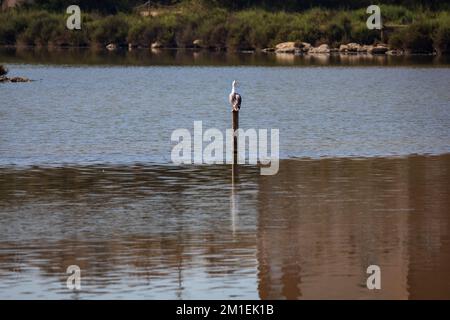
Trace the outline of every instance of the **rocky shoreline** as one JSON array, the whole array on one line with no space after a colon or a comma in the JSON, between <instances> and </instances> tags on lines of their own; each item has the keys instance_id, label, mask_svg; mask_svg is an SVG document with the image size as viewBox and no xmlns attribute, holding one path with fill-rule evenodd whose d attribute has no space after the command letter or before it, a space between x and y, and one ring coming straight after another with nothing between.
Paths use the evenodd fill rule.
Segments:
<instances>
[{"instance_id":1,"label":"rocky shoreline","mask_svg":"<svg viewBox=\"0 0 450 320\"><path fill-rule=\"evenodd\" d=\"M10 82L14 83L23 82L29 82L34 81L25 77L15 77L9 78L5 76L0 76L0 83Z\"/></svg>"},{"instance_id":2,"label":"rocky shoreline","mask_svg":"<svg viewBox=\"0 0 450 320\"><path fill-rule=\"evenodd\" d=\"M0 65L0 83L10 82L14 83L21 82L31 82L32 80L25 77L12 77L10 78L6 76L9 70L5 67L2 65Z\"/></svg>"},{"instance_id":3,"label":"rocky shoreline","mask_svg":"<svg viewBox=\"0 0 450 320\"><path fill-rule=\"evenodd\" d=\"M200 40L194 40L192 46L180 48L181 47L165 46L158 42L151 43L147 46L141 46L130 43L119 45L114 43L110 43L105 46L43 46L0 45L0 47L14 49L47 49L51 50L64 49L86 49L116 51L128 50L128 51L148 49L155 53L165 50L193 50L197 51L202 50L215 52L255 53L260 52L270 54L276 54L311 55L318 54L325 55L329 54L350 55L381 55L398 56L421 55L446 55L446 53L438 53L437 51L429 52L421 52L402 49L391 48L388 44L380 43L371 45L359 44L354 42L342 44L338 47L331 47L327 44L323 44L316 47L306 42L296 42L292 41L279 43L274 47L259 49L250 48L246 49L239 48L235 49L204 46Z\"/></svg>"},{"instance_id":4,"label":"rocky shoreline","mask_svg":"<svg viewBox=\"0 0 450 320\"><path fill-rule=\"evenodd\" d=\"M343 44L338 48L332 48L327 44L323 44L317 47L313 47L311 44L304 42L284 42L276 45L275 48L266 48L261 51L266 52L272 52L282 54L294 54L298 55L307 54L360 54L383 55L400 55L407 54L407 51L391 49L386 44L364 45L353 43Z\"/></svg>"},{"instance_id":5,"label":"rocky shoreline","mask_svg":"<svg viewBox=\"0 0 450 320\"><path fill-rule=\"evenodd\" d=\"M342 44L338 47L331 47L327 44L322 44L316 47L312 46L310 43L289 41L280 43L275 46L258 50L256 49L236 49L235 52L242 52L251 53L260 51L264 53L287 54L301 55L316 54L344 54L353 55L358 54L381 55L393 55L397 56L402 55L410 55L415 54L430 55L437 54L434 52L425 52L419 53L406 50L390 48L387 44L381 43L370 45L360 44L353 42L346 44ZM157 51L161 49L178 49L180 48L164 47L160 42L155 42L146 47L137 46L132 44L128 44L128 50L148 48L153 51ZM212 48L205 46L203 46L201 40L194 40L192 47L188 48L196 50L201 49L215 51L228 51L227 48ZM109 51L115 51L126 47L111 43L103 47Z\"/></svg>"}]
</instances>

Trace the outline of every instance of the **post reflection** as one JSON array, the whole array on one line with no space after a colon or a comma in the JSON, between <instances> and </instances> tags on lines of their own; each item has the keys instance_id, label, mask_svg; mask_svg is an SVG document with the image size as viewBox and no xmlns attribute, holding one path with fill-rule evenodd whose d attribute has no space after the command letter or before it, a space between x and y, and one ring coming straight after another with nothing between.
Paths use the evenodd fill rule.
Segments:
<instances>
[{"instance_id":1,"label":"post reflection","mask_svg":"<svg viewBox=\"0 0 450 320\"><path fill-rule=\"evenodd\" d=\"M321 298L392 298L397 299L450 298L450 184L450 155L398 158L291 160L281 160L279 174L272 176L260 176L258 168L241 166L238 180L230 180L230 166L173 167L169 166L110 166L43 168L0 168L0 298L59 298L225 298L298 299ZM75 295L65 287L67 265L79 265L82 271L82 291ZM380 265L382 273L382 290L369 291L366 287L366 268L372 264Z\"/></svg>"}]
</instances>

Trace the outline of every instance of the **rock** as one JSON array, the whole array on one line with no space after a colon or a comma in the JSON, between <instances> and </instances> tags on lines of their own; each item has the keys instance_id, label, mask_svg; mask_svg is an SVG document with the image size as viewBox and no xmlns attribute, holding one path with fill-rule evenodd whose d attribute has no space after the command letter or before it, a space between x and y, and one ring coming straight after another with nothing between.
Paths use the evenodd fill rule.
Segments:
<instances>
[{"instance_id":1,"label":"rock","mask_svg":"<svg viewBox=\"0 0 450 320\"><path fill-rule=\"evenodd\" d=\"M374 47L372 47L369 51L368 49L368 53L373 54L385 54L388 50L389 49L385 46L382 46L378 45Z\"/></svg>"},{"instance_id":2,"label":"rock","mask_svg":"<svg viewBox=\"0 0 450 320\"><path fill-rule=\"evenodd\" d=\"M193 47L196 48L203 48L204 46L203 41L199 39L197 39L193 41Z\"/></svg>"},{"instance_id":3,"label":"rock","mask_svg":"<svg viewBox=\"0 0 450 320\"><path fill-rule=\"evenodd\" d=\"M341 46L340 44L339 51L342 52L347 52L348 50L348 46L343 44Z\"/></svg>"},{"instance_id":4,"label":"rock","mask_svg":"<svg viewBox=\"0 0 450 320\"><path fill-rule=\"evenodd\" d=\"M151 44L151 49L158 49L163 47L161 43L158 41L155 42Z\"/></svg>"},{"instance_id":5,"label":"rock","mask_svg":"<svg viewBox=\"0 0 450 320\"><path fill-rule=\"evenodd\" d=\"M260 51L267 53L268 52L273 52L277 49L273 48L265 48Z\"/></svg>"},{"instance_id":6,"label":"rock","mask_svg":"<svg viewBox=\"0 0 450 320\"><path fill-rule=\"evenodd\" d=\"M300 45L299 53L308 53L313 47L310 43L306 42L301 42Z\"/></svg>"},{"instance_id":7,"label":"rock","mask_svg":"<svg viewBox=\"0 0 450 320\"><path fill-rule=\"evenodd\" d=\"M10 81L15 83L18 82L31 82L31 80L27 78L23 77L14 77L9 79Z\"/></svg>"},{"instance_id":8,"label":"rock","mask_svg":"<svg viewBox=\"0 0 450 320\"><path fill-rule=\"evenodd\" d=\"M0 65L0 83L11 82L30 82L31 80L27 78L23 77L14 77L10 78L6 77L7 72L8 74L8 69L2 65Z\"/></svg>"},{"instance_id":9,"label":"rock","mask_svg":"<svg viewBox=\"0 0 450 320\"><path fill-rule=\"evenodd\" d=\"M106 48L107 50L112 51L117 49L117 46L115 44L111 43L107 45Z\"/></svg>"},{"instance_id":10,"label":"rock","mask_svg":"<svg viewBox=\"0 0 450 320\"><path fill-rule=\"evenodd\" d=\"M367 45L361 45L357 43L347 43L349 44L339 46L339 50L340 52L357 53L365 53L369 51L373 46Z\"/></svg>"},{"instance_id":11,"label":"rock","mask_svg":"<svg viewBox=\"0 0 450 320\"><path fill-rule=\"evenodd\" d=\"M348 52L358 52L358 49L362 46L357 43L349 43L347 44L348 50Z\"/></svg>"},{"instance_id":12,"label":"rock","mask_svg":"<svg viewBox=\"0 0 450 320\"><path fill-rule=\"evenodd\" d=\"M363 45L359 47L357 52L363 53L367 53L368 51L372 50L373 46L371 45Z\"/></svg>"},{"instance_id":13,"label":"rock","mask_svg":"<svg viewBox=\"0 0 450 320\"><path fill-rule=\"evenodd\" d=\"M3 76L7 74L8 73L8 69L2 65L0 65L0 76Z\"/></svg>"},{"instance_id":14,"label":"rock","mask_svg":"<svg viewBox=\"0 0 450 320\"><path fill-rule=\"evenodd\" d=\"M276 45L275 50L278 53L295 53L296 49L298 49L298 47L295 42L291 41L293 42L286 42L280 43Z\"/></svg>"},{"instance_id":15,"label":"rock","mask_svg":"<svg viewBox=\"0 0 450 320\"><path fill-rule=\"evenodd\" d=\"M0 76L0 83L9 82L17 83L18 82L30 82L33 81L29 79L24 77L15 77L9 78L5 76Z\"/></svg>"},{"instance_id":16,"label":"rock","mask_svg":"<svg viewBox=\"0 0 450 320\"><path fill-rule=\"evenodd\" d=\"M307 52L309 53L316 54L325 54L330 53L330 50L328 45L327 44L323 44L318 47L312 48Z\"/></svg>"},{"instance_id":17,"label":"rock","mask_svg":"<svg viewBox=\"0 0 450 320\"><path fill-rule=\"evenodd\" d=\"M392 49L394 50L390 50L386 51L386 55L403 55L404 53L404 51L402 50Z\"/></svg>"},{"instance_id":18,"label":"rock","mask_svg":"<svg viewBox=\"0 0 450 320\"><path fill-rule=\"evenodd\" d=\"M307 52L312 48L312 45L310 43L302 42L300 44L300 49L301 51L306 53Z\"/></svg>"},{"instance_id":19,"label":"rock","mask_svg":"<svg viewBox=\"0 0 450 320\"><path fill-rule=\"evenodd\" d=\"M264 52L270 52L274 51L277 53L290 53L299 54L308 52L312 46L308 43L304 42L297 42L291 41L289 42L285 42L277 44L275 48L272 51L272 48L268 48L264 49Z\"/></svg>"}]
</instances>

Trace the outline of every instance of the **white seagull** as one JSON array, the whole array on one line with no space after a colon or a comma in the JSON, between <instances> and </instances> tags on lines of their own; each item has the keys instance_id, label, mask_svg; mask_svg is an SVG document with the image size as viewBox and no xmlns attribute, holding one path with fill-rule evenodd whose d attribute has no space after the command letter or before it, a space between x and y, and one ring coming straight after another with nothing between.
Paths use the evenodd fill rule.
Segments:
<instances>
[{"instance_id":1,"label":"white seagull","mask_svg":"<svg viewBox=\"0 0 450 320\"><path fill-rule=\"evenodd\" d=\"M229 101L232 107L232 111L239 111L241 106L242 98L240 94L235 91L235 87L237 84L236 80L235 79L232 83L232 88L231 92L229 96Z\"/></svg>"}]
</instances>

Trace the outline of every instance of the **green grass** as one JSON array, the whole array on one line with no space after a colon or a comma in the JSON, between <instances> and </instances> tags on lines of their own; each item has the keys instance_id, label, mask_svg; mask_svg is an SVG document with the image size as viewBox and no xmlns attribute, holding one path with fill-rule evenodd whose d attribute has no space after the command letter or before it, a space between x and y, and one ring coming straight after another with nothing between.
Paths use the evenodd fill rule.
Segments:
<instances>
[{"instance_id":1,"label":"green grass","mask_svg":"<svg viewBox=\"0 0 450 320\"><path fill-rule=\"evenodd\" d=\"M109 43L124 45L130 43L145 47L156 41L167 47L191 47L194 40L199 39L208 47L214 48L243 49L256 49L274 46L277 43L287 41L302 41L317 45L323 43L336 47L343 43L356 42L363 44L372 44L380 41L380 32L376 30L368 30L366 26L367 15L364 8L355 10L335 10L315 8L300 12L268 11L261 9L250 9L234 11L187 2L178 6L176 10L170 11L155 17L142 17L135 13L120 13L116 15L101 15L94 13L86 13L82 15L82 30L70 31L65 28L66 15L31 9L17 9L0 13L0 45L14 45L18 44L42 46L50 45L61 46L103 46ZM429 52L435 50L444 53L449 53L450 25L450 12L445 10L433 11L423 8L410 9L400 6L386 5L381 7L383 22L388 25L402 26L387 34L386 40L392 47L410 50L412 52Z\"/></svg>"}]
</instances>

